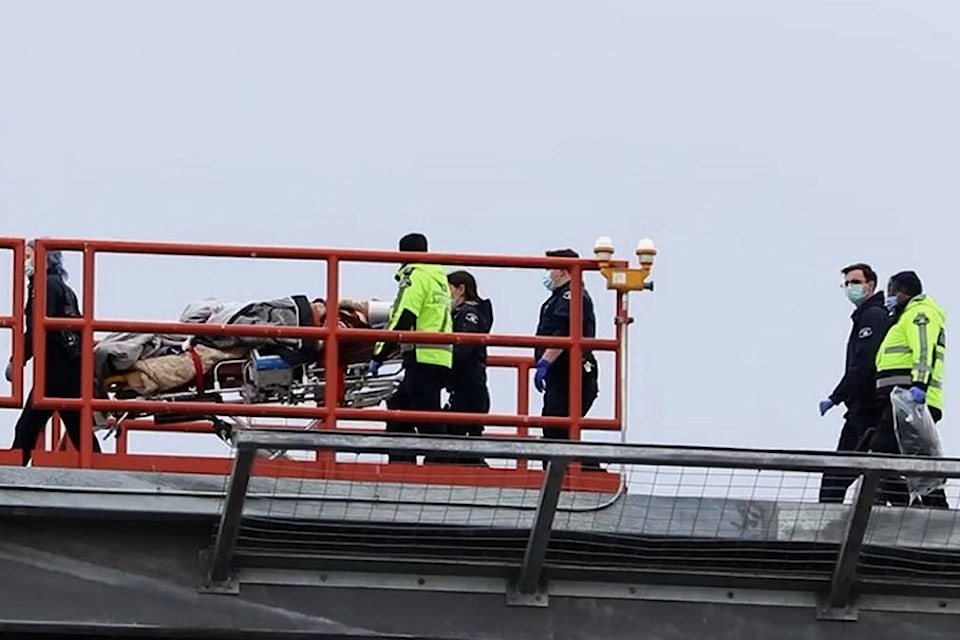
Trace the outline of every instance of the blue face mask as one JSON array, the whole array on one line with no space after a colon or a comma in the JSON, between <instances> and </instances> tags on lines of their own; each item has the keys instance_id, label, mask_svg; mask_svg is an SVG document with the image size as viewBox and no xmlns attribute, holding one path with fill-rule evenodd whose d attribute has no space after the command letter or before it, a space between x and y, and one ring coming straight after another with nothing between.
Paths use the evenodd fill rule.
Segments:
<instances>
[{"instance_id":1,"label":"blue face mask","mask_svg":"<svg viewBox=\"0 0 960 640\"><path fill-rule=\"evenodd\" d=\"M550 291L553 291L555 287L553 280L549 272L543 274L541 282L546 289Z\"/></svg>"},{"instance_id":2,"label":"blue face mask","mask_svg":"<svg viewBox=\"0 0 960 640\"><path fill-rule=\"evenodd\" d=\"M859 284L852 284L847 286L845 292L847 297L852 303L857 304L863 301L867 296L865 289L865 285Z\"/></svg>"},{"instance_id":3,"label":"blue face mask","mask_svg":"<svg viewBox=\"0 0 960 640\"><path fill-rule=\"evenodd\" d=\"M894 312L899 305L898 297L895 295L891 296L887 296L885 300L885 305L889 311Z\"/></svg>"}]
</instances>

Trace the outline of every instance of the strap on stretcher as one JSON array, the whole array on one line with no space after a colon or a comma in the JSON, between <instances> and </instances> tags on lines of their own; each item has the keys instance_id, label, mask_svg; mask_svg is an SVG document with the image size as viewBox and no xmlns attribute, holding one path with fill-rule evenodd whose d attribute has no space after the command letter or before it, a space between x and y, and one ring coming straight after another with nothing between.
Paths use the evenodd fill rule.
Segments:
<instances>
[{"instance_id":1,"label":"strap on stretcher","mask_svg":"<svg viewBox=\"0 0 960 640\"><path fill-rule=\"evenodd\" d=\"M188 351L191 356L195 372L195 381L198 393L204 393L205 389L205 382L202 362L200 356L192 346Z\"/></svg>"}]
</instances>

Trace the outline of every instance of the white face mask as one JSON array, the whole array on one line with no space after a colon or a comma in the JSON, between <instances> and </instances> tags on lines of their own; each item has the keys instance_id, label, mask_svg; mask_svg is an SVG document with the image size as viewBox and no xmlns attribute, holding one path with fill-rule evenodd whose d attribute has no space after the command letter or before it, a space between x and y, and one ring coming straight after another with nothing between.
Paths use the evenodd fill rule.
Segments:
<instances>
[{"instance_id":1,"label":"white face mask","mask_svg":"<svg viewBox=\"0 0 960 640\"><path fill-rule=\"evenodd\" d=\"M34 274L34 269L33 260L26 260L25 263L25 276L30 279Z\"/></svg>"},{"instance_id":2,"label":"white face mask","mask_svg":"<svg viewBox=\"0 0 960 640\"><path fill-rule=\"evenodd\" d=\"M555 284L551 273L548 271L542 275L541 284L549 291L553 291L555 288Z\"/></svg>"}]
</instances>

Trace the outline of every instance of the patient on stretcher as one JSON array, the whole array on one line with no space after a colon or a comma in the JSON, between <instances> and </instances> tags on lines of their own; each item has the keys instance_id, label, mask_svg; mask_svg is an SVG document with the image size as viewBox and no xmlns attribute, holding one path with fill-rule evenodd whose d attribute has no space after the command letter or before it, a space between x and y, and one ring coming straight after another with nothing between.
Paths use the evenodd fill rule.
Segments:
<instances>
[{"instance_id":1,"label":"patient on stretcher","mask_svg":"<svg viewBox=\"0 0 960 640\"><path fill-rule=\"evenodd\" d=\"M177 392L202 393L215 390L244 388L251 393L251 364L262 380L277 379L278 374L266 373L279 367L296 371L302 376L309 370L322 372L325 348L321 339L195 335L188 338L179 335L114 333L101 340L95 347L95 371L100 393L112 393L119 397L150 397ZM226 325L259 325L319 327L326 321L327 307L325 301L300 294L276 299L243 303L206 300L189 303L180 316L179 322ZM341 300L338 306L339 326L345 328L377 328L385 325L389 316L389 302ZM353 365L365 364L372 355L374 343L370 341L343 341L338 341L339 375ZM249 402L271 400L265 396L245 398Z\"/></svg>"}]
</instances>

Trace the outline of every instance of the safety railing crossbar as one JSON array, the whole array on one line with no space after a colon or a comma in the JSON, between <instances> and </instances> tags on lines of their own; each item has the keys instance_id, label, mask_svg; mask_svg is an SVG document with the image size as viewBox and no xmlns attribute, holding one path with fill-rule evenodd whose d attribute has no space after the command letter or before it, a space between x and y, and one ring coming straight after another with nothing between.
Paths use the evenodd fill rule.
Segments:
<instances>
[{"instance_id":1,"label":"safety railing crossbar","mask_svg":"<svg viewBox=\"0 0 960 640\"><path fill-rule=\"evenodd\" d=\"M547 460L703 468L748 469L819 473L830 471L897 473L928 477L960 477L960 458L929 458L869 453L843 454L838 453L628 444L616 444L499 438L494 440L437 436L326 431L271 430L248 430L238 433L235 442L236 448L254 450L261 448L302 451L324 449L356 453L409 453L475 456L493 458L514 459L531 457Z\"/></svg>"},{"instance_id":2,"label":"safety railing crossbar","mask_svg":"<svg viewBox=\"0 0 960 640\"><path fill-rule=\"evenodd\" d=\"M851 472L864 478L849 509L846 526L838 550L825 600L827 608L844 608L849 601L856 585L860 550L868 527L879 479L886 474L906 474L918 476L960 477L960 459L924 458L861 453L849 454L634 444L612 444L504 439L489 440L395 434L250 430L238 433L235 442L237 456L235 465L246 477L231 476L231 490L244 491L253 468L251 463L258 449L283 450L331 450L356 453L395 453L434 455L448 457L481 457L511 459L532 458L543 460L546 469L521 566L510 586L508 595L515 604L542 602L542 597L534 594L541 589L547 549L565 467L572 462L614 463L647 466L772 470L788 472ZM210 580L223 582L228 577L242 514L243 500L233 493L227 500L229 507L221 514L222 533L217 536Z\"/></svg>"},{"instance_id":3,"label":"safety railing crossbar","mask_svg":"<svg viewBox=\"0 0 960 640\"><path fill-rule=\"evenodd\" d=\"M374 341L389 340L406 343L473 345L520 348L570 348L576 341L569 337L545 336L523 336L508 334L488 334L421 332L348 328L306 327L259 325L224 325L170 322L106 320L95 320L89 323L95 331L121 331L135 333L163 333L185 335L287 338L326 338L336 334L343 341ZM44 316L43 326L48 329L83 329L88 323L82 318L53 318ZM584 338L579 342L583 347L598 351L615 351L618 347L616 339L594 338Z\"/></svg>"},{"instance_id":4,"label":"safety railing crossbar","mask_svg":"<svg viewBox=\"0 0 960 640\"><path fill-rule=\"evenodd\" d=\"M481 424L492 426L509 426L562 427L569 424L569 418L553 416L533 416L521 414L486 414L446 411L440 412L380 409L355 409L343 407L239 404L196 401L133 400L121 399L94 399L88 402L81 399L47 398L34 404L40 408L48 407L76 411L88 406L94 411L140 411L160 414L209 415L290 418L322 418L334 414L341 419L368 421L403 420L436 423ZM620 427L614 419L596 418L584 418L579 421L581 428L606 430Z\"/></svg>"},{"instance_id":5,"label":"safety railing crossbar","mask_svg":"<svg viewBox=\"0 0 960 640\"><path fill-rule=\"evenodd\" d=\"M394 251L314 247L268 246L186 243L44 238L36 243L50 249L58 249L64 251L89 251L99 253L166 256L196 257L247 258L287 260L335 260L341 263L357 262L402 264L411 262L411 253ZM537 256L528 256L493 254L465 254L437 252L415 253L415 259L418 263L463 266L532 269L570 269L575 267L581 270L600 271L600 262L596 259ZM627 261L615 260L609 264L616 266L627 266Z\"/></svg>"}]
</instances>

